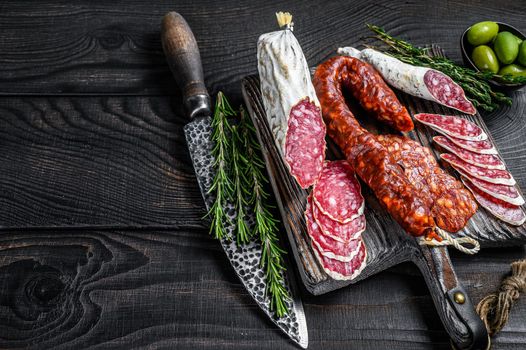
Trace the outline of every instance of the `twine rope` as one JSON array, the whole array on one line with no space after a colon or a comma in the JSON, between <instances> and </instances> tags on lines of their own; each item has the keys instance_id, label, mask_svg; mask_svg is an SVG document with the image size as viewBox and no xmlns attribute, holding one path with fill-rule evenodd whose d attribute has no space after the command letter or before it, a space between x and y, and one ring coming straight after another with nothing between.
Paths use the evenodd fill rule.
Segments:
<instances>
[{"instance_id":1,"label":"twine rope","mask_svg":"<svg viewBox=\"0 0 526 350\"><path fill-rule=\"evenodd\" d=\"M526 259L511 263L511 268L512 272L510 276L504 279L501 284L498 292L489 295L482 299L477 306L476 310L479 315L485 324L490 336L494 335L500 331L508 321L510 311L514 303L519 297L521 292L526 292Z\"/></svg>"},{"instance_id":2,"label":"twine rope","mask_svg":"<svg viewBox=\"0 0 526 350\"><path fill-rule=\"evenodd\" d=\"M425 245L434 247L443 246L452 246L456 249L466 254L472 255L477 253L480 249L480 245L478 241L470 237L464 236L466 237L453 238L448 232L441 229L437 227L435 230L437 233L443 240L440 242L434 239L430 240L422 239L421 242Z\"/></svg>"}]
</instances>

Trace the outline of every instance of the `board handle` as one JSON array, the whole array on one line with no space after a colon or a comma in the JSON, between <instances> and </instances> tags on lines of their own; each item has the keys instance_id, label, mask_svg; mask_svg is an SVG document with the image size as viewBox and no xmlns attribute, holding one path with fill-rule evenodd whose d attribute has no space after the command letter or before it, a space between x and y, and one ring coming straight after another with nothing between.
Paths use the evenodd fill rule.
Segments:
<instances>
[{"instance_id":1,"label":"board handle","mask_svg":"<svg viewBox=\"0 0 526 350\"><path fill-rule=\"evenodd\" d=\"M187 113L190 118L194 118L200 116L209 116L211 112L210 98L205 85L200 54L194 34L185 19L178 12L169 12L163 18L161 26L161 37L162 45L168 64L177 84L183 93L183 102Z\"/></svg>"},{"instance_id":2,"label":"board handle","mask_svg":"<svg viewBox=\"0 0 526 350\"><path fill-rule=\"evenodd\" d=\"M458 280L454 270L446 247L436 247L420 246L422 254L415 262L421 271L424 277L432 296L435 305L443 324L451 339L453 345L455 349L469 350L484 350L489 349L490 345L489 337L484 324L476 312L470 298L461 284Z\"/></svg>"}]
</instances>

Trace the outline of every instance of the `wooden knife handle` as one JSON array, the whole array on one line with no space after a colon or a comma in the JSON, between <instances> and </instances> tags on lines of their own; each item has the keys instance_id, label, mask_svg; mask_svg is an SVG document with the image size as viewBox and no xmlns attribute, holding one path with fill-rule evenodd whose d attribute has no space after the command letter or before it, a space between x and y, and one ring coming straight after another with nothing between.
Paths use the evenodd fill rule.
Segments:
<instances>
[{"instance_id":1,"label":"wooden knife handle","mask_svg":"<svg viewBox=\"0 0 526 350\"><path fill-rule=\"evenodd\" d=\"M193 33L185 19L178 12L169 12L163 18L161 28L161 37L163 49L169 66L175 79L177 84L183 93L183 101L187 112L190 118L201 116L209 116L211 113L210 98L204 83L203 70L199 50Z\"/></svg>"},{"instance_id":2,"label":"wooden knife handle","mask_svg":"<svg viewBox=\"0 0 526 350\"><path fill-rule=\"evenodd\" d=\"M414 260L423 275L430 291L437 311L450 337L455 349L470 350L484 350L489 349L489 337L484 324L476 312L467 293L457 278L450 260L448 252L446 247L433 247L421 246L419 251L423 254Z\"/></svg>"}]
</instances>

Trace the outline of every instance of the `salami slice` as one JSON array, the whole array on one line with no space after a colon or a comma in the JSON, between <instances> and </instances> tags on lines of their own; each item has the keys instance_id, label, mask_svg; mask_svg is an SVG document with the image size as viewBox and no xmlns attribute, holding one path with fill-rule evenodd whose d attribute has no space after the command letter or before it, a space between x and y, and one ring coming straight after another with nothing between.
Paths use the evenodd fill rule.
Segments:
<instances>
[{"instance_id":1,"label":"salami slice","mask_svg":"<svg viewBox=\"0 0 526 350\"><path fill-rule=\"evenodd\" d=\"M461 174L469 178L474 177L484 181L489 182L495 184L499 184L511 186L515 185L516 183L514 179L510 173L506 170L494 169L488 169L480 167L467 163L457 156L449 153L444 153L440 155L442 159L449 163L451 166Z\"/></svg>"},{"instance_id":2,"label":"salami slice","mask_svg":"<svg viewBox=\"0 0 526 350\"><path fill-rule=\"evenodd\" d=\"M445 135L445 137L458 146L470 151L481 154L499 154L489 139L481 141L472 141L460 139L449 135Z\"/></svg>"},{"instance_id":3,"label":"salami slice","mask_svg":"<svg viewBox=\"0 0 526 350\"><path fill-rule=\"evenodd\" d=\"M306 98L291 108L286 137L285 140L285 159L290 168L291 175L295 177L299 185L303 188L307 188L314 184L322 169L325 157L325 148L326 144L325 139L326 129L322 119L320 108Z\"/></svg>"},{"instance_id":4,"label":"salami slice","mask_svg":"<svg viewBox=\"0 0 526 350\"><path fill-rule=\"evenodd\" d=\"M414 66L403 62L398 59L375 50L368 48L361 51L352 47L338 48L338 54L354 57L362 60L374 66L380 73L385 81L392 86L411 95L435 102L468 114L475 114L476 110L472 103L467 99L462 88L457 84L448 76L441 72L430 68Z\"/></svg>"},{"instance_id":5,"label":"salami slice","mask_svg":"<svg viewBox=\"0 0 526 350\"><path fill-rule=\"evenodd\" d=\"M466 162L480 167L491 169L498 169L505 170L506 166L498 156L489 154L480 154L473 152L467 150L463 148L458 146L451 141L447 138L443 136L436 136L432 138L434 142L446 150L456 155L462 159Z\"/></svg>"},{"instance_id":6,"label":"salami slice","mask_svg":"<svg viewBox=\"0 0 526 350\"><path fill-rule=\"evenodd\" d=\"M314 254L326 273L332 278L336 280L352 280L358 276L366 266L367 262L367 252L366 247L362 240L360 239L359 249L357 253L350 262L344 262L322 255L315 245L313 249Z\"/></svg>"},{"instance_id":7,"label":"salami slice","mask_svg":"<svg viewBox=\"0 0 526 350\"><path fill-rule=\"evenodd\" d=\"M326 257L344 262L350 262L359 251L361 241L360 239L356 239L343 243L324 235L314 218L313 213L314 206L312 202L312 197L309 195L305 215L308 232L313 244L315 245L320 254Z\"/></svg>"},{"instance_id":8,"label":"salami slice","mask_svg":"<svg viewBox=\"0 0 526 350\"><path fill-rule=\"evenodd\" d=\"M495 198L480 190L475 186L466 178L461 178L467 188L471 191L479 204L497 218L512 225L519 226L523 224L526 220L526 215L521 207L507 203Z\"/></svg>"},{"instance_id":9,"label":"salami slice","mask_svg":"<svg viewBox=\"0 0 526 350\"><path fill-rule=\"evenodd\" d=\"M358 239L363 231L365 231L366 225L366 219L363 214L347 223L341 223L332 219L321 212L317 205L312 205L313 216L316 222L320 227L321 230L324 235L342 243L346 243L352 240Z\"/></svg>"},{"instance_id":10,"label":"salami slice","mask_svg":"<svg viewBox=\"0 0 526 350\"><path fill-rule=\"evenodd\" d=\"M361 187L350 165L344 160L338 161L329 161L325 162L323 169L318 180L313 187L313 200L322 213L334 220L343 223L348 223L363 214L365 201L361 193Z\"/></svg>"},{"instance_id":11,"label":"salami slice","mask_svg":"<svg viewBox=\"0 0 526 350\"><path fill-rule=\"evenodd\" d=\"M488 194L493 197L501 200L510 204L519 206L525 204L525 200L518 191L515 186L511 186L491 183L484 181L474 177L467 177L472 184L480 190ZM466 176L464 175L462 176L466 179Z\"/></svg>"},{"instance_id":12,"label":"salami slice","mask_svg":"<svg viewBox=\"0 0 526 350\"><path fill-rule=\"evenodd\" d=\"M429 126L440 133L448 135L465 140L476 141L486 140L488 138L486 133L477 125L467 120L457 116L433 114L423 113L415 114L414 118L418 121Z\"/></svg>"}]
</instances>

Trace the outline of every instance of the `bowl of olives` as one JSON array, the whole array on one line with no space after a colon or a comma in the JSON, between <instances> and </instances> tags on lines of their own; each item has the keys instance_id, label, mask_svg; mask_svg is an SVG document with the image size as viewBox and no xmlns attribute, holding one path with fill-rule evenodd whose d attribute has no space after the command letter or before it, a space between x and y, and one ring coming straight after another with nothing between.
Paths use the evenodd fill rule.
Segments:
<instances>
[{"instance_id":1,"label":"bowl of olives","mask_svg":"<svg viewBox=\"0 0 526 350\"><path fill-rule=\"evenodd\" d=\"M519 89L526 85L526 36L518 30L512 26L501 22L484 21L475 24L465 30L461 38L461 48L463 60L466 65L478 71L489 72L497 75L490 80L491 85L508 90L514 90Z\"/></svg>"}]
</instances>

